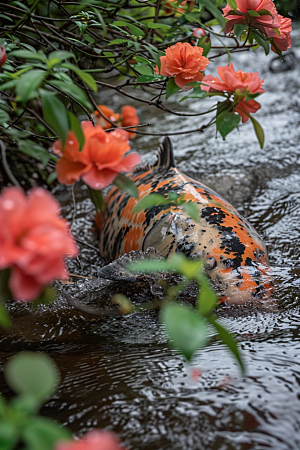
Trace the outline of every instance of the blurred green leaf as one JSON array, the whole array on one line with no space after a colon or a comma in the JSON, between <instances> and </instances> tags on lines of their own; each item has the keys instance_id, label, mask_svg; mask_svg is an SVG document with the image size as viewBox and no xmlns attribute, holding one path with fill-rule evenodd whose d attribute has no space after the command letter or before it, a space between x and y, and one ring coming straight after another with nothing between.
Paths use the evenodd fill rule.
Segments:
<instances>
[{"instance_id":1,"label":"blurred green leaf","mask_svg":"<svg viewBox=\"0 0 300 450\"><path fill-rule=\"evenodd\" d=\"M6 123L6 122L10 120L10 116L9 115L6 111L0 110L0 124L2 125Z\"/></svg>"},{"instance_id":2,"label":"blurred green leaf","mask_svg":"<svg viewBox=\"0 0 300 450\"><path fill-rule=\"evenodd\" d=\"M34 59L46 62L46 55L40 52L39 53L35 53L31 51L27 50L15 50L9 53L9 57L13 56L15 57L29 59Z\"/></svg>"},{"instance_id":3,"label":"blurred green leaf","mask_svg":"<svg viewBox=\"0 0 300 450\"><path fill-rule=\"evenodd\" d=\"M42 147L34 142L30 140L21 140L18 142L18 146L21 152L30 156L38 160L40 160L45 166L49 162L50 156L50 154Z\"/></svg>"},{"instance_id":4,"label":"blurred green leaf","mask_svg":"<svg viewBox=\"0 0 300 450\"><path fill-rule=\"evenodd\" d=\"M180 88L175 82L174 78L169 78L169 79L166 86L166 99L170 98L170 96L174 95L176 93L180 90Z\"/></svg>"},{"instance_id":5,"label":"blurred green leaf","mask_svg":"<svg viewBox=\"0 0 300 450\"><path fill-rule=\"evenodd\" d=\"M128 39L123 39L117 38L119 39L115 39L109 42L108 46L113 45L121 44L126 43L131 41Z\"/></svg>"},{"instance_id":6,"label":"blurred green leaf","mask_svg":"<svg viewBox=\"0 0 300 450\"><path fill-rule=\"evenodd\" d=\"M74 98L87 109L91 111L93 108L90 102L87 97L86 93L80 88L73 83L67 83L63 81L57 80L51 80L51 84L52 84L57 87L64 92L68 94L72 97Z\"/></svg>"},{"instance_id":7,"label":"blurred green leaf","mask_svg":"<svg viewBox=\"0 0 300 450\"><path fill-rule=\"evenodd\" d=\"M47 72L43 70L31 70L23 74L22 74L17 83L16 88L17 100L22 100L20 101L26 102L30 99L35 97L38 95L36 90L41 84L44 79L47 75Z\"/></svg>"},{"instance_id":8,"label":"blurred green leaf","mask_svg":"<svg viewBox=\"0 0 300 450\"><path fill-rule=\"evenodd\" d=\"M160 204L168 204L169 202L170 201L163 196L159 194L152 193L152 194L147 195L140 200L138 201L133 210L133 214L134 214L142 210L145 210L153 207Z\"/></svg>"},{"instance_id":9,"label":"blurred green leaf","mask_svg":"<svg viewBox=\"0 0 300 450\"><path fill-rule=\"evenodd\" d=\"M226 134L227 135L228 134L236 128L240 122L241 119L239 114L233 112L225 111L217 115L216 120L216 124L218 132L219 131L225 141Z\"/></svg>"},{"instance_id":10,"label":"blurred green leaf","mask_svg":"<svg viewBox=\"0 0 300 450\"><path fill-rule=\"evenodd\" d=\"M52 359L45 354L39 353L23 352L16 355L16 356L9 360L5 368L5 378L8 384L15 392L19 394L32 396L38 401L42 402L56 391L58 385L60 380L60 376L57 368Z\"/></svg>"},{"instance_id":11,"label":"blurred green leaf","mask_svg":"<svg viewBox=\"0 0 300 450\"><path fill-rule=\"evenodd\" d=\"M11 319L8 312L3 304L4 303L0 303L0 326L4 328L9 328L11 325Z\"/></svg>"},{"instance_id":12,"label":"blurred green leaf","mask_svg":"<svg viewBox=\"0 0 300 450\"><path fill-rule=\"evenodd\" d=\"M153 29L163 29L161 28L170 29L171 27L171 26L164 24L161 23L147 22L147 24L146 24L148 28Z\"/></svg>"},{"instance_id":13,"label":"blurred green leaf","mask_svg":"<svg viewBox=\"0 0 300 450\"><path fill-rule=\"evenodd\" d=\"M3 418L0 422L0 449L3 450L12 450L15 446L19 438L19 434L16 426L9 421L4 419Z\"/></svg>"},{"instance_id":14,"label":"blurred green leaf","mask_svg":"<svg viewBox=\"0 0 300 450\"><path fill-rule=\"evenodd\" d=\"M262 35L257 32L252 30L250 34L261 47L263 47L264 50L266 55L268 55L270 50L270 46L268 42L266 42L266 41Z\"/></svg>"},{"instance_id":15,"label":"blurred green leaf","mask_svg":"<svg viewBox=\"0 0 300 450\"><path fill-rule=\"evenodd\" d=\"M186 202L188 203L184 203L182 207L183 209L189 216L191 218L196 222L200 221L199 220L199 210L196 204L191 202Z\"/></svg>"},{"instance_id":16,"label":"blurred green leaf","mask_svg":"<svg viewBox=\"0 0 300 450\"><path fill-rule=\"evenodd\" d=\"M227 0L227 2L232 9L236 11L237 9L237 5L236 0Z\"/></svg>"},{"instance_id":17,"label":"blurred green leaf","mask_svg":"<svg viewBox=\"0 0 300 450\"><path fill-rule=\"evenodd\" d=\"M217 321L216 318L208 316L207 319L209 322L215 329L217 333L219 338L222 342L222 343L226 345L233 354L237 360L240 366L242 373L245 374L245 368L237 343L234 338L232 334Z\"/></svg>"},{"instance_id":18,"label":"blurred green leaf","mask_svg":"<svg viewBox=\"0 0 300 450\"><path fill-rule=\"evenodd\" d=\"M72 113L69 110L68 112L69 120L70 124L70 128L74 133L76 137L79 144L79 151L81 151L85 141L84 134L82 129L81 124L77 117Z\"/></svg>"},{"instance_id":19,"label":"blurred green leaf","mask_svg":"<svg viewBox=\"0 0 300 450\"><path fill-rule=\"evenodd\" d=\"M265 141L264 132L261 126L257 120L255 119L250 115L249 116L249 117L254 127L255 132L261 148L262 150L264 146L264 139Z\"/></svg>"},{"instance_id":20,"label":"blurred green leaf","mask_svg":"<svg viewBox=\"0 0 300 450\"><path fill-rule=\"evenodd\" d=\"M62 143L62 147L64 148L66 141L68 133L70 127L69 122L68 112L65 107L53 94L43 90L41 95L43 102L43 111L44 119L57 134L59 136Z\"/></svg>"},{"instance_id":21,"label":"blurred green leaf","mask_svg":"<svg viewBox=\"0 0 300 450\"><path fill-rule=\"evenodd\" d=\"M47 63L49 68L51 69L56 65L62 61L71 58L75 56L71 53L67 51L63 50L58 50L60 51L54 51L49 54Z\"/></svg>"},{"instance_id":22,"label":"blurred green leaf","mask_svg":"<svg viewBox=\"0 0 300 450\"><path fill-rule=\"evenodd\" d=\"M265 15L273 16L272 15L272 14L269 10L265 9L262 9L257 11L260 16Z\"/></svg>"},{"instance_id":23,"label":"blurred green leaf","mask_svg":"<svg viewBox=\"0 0 300 450\"><path fill-rule=\"evenodd\" d=\"M70 431L66 428L58 425L54 422L47 418L40 417L36 417L23 429L22 437L24 441L30 450L52 450L55 448L55 444L59 441L67 441L72 439L72 435Z\"/></svg>"},{"instance_id":24,"label":"blurred green leaf","mask_svg":"<svg viewBox=\"0 0 300 450\"><path fill-rule=\"evenodd\" d=\"M247 27L247 25L235 24L234 27L234 34L238 37L240 37L243 32L244 34L244 32Z\"/></svg>"},{"instance_id":25,"label":"blurred green leaf","mask_svg":"<svg viewBox=\"0 0 300 450\"><path fill-rule=\"evenodd\" d=\"M113 184L128 193L133 197L137 199L138 197L138 191L137 187L133 181L125 175L123 173L119 173L115 179L114 178Z\"/></svg>"},{"instance_id":26,"label":"blurred green leaf","mask_svg":"<svg viewBox=\"0 0 300 450\"><path fill-rule=\"evenodd\" d=\"M46 181L48 185L52 184L57 178L57 176L56 172L51 172Z\"/></svg>"},{"instance_id":27,"label":"blurred green leaf","mask_svg":"<svg viewBox=\"0 0 300 450\"><path fill-rule=\"evenodd\" d=\"M169 303L165 302L162 309L160 318L162 323L165 324L168 336L171 340L171 346L176 349L189 361L198 349L205 346L208 340L206 322L198 315L196 311L191 310L188 306L175 303Z\"/></svg>"},{"instance_id":28,"label":"blurred green leaf","mask_svg":"<svg viewBox=\"0 0 300 450\"><path fill-rule=\"evenodd\" d=\"M153 69L151 67L139 64L133 66L136 71L142 75L148 75L153 76Z\"/></svg>"},{"instance_id":29,"label":"blurred green leaf","mask_svg":"<svg viewBox=\"0 0 300 450\"><path fill-rule=\"evenodd\" d=\"M199 3L204 5L209 12L217 19L222 28L223 29L225 25L225 19L220 10L217 8L215 6L210 0L199 0Z\"/></svg>"},{"instance_id":30,"label":"blurred green leaf","mask_svg":"<svg viewBox=\"0 0 300 450\"><path fill-rule=\"evenodd\" d=\"M261 15L256 11L248 9L247 11L247 15L248 14L252 17L258 17Z\"/></svg>"},{"instance_id":31,"label":"blurred green leaf","mask_svg":"<svg viewBox=\"0 0 300 450\"><path fill-rule=\"evenodd\" d=\"M205 316L211 312L211 310L217 306L217 298L216 294L210 285L204 274L202 274L201 279L201 287L198 294L197 301L197 309L202 316Z\"/></svg>"},{"instance_id":32,"label":"blurred green leaf","mask_svg":"<svg viewBox=\"0 0 300 450\"><path fill-rule=\"evenodd\" d=\"M95 92L97 92L97 85L93 77L88 73L83 71L76 66L72 64L67 62L68 63L62 63L61 66L62 67L66 68L75 72L77 76L81 78L84 83L88 86Z\"/></svg>"}]
</instances>

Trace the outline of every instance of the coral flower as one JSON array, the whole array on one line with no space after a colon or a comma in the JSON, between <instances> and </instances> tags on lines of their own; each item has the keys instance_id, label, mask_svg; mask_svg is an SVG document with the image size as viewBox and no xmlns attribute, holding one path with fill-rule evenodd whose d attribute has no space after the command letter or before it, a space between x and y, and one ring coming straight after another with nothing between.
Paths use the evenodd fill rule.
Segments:
<instances>
[{"instance_id":1,"label":"coral flower","mask_svg":"<svg viewBox=\"0 0 300 450\"><path fill-rule=\"evenodd\" d=\"M139 119L136 113L136 109L131 106L127 105L123 107L122 106L121 114L122 126L125 127L129 126L138 125L139 123ZM133 128L129 130L126 130L129 136L129 137L133 138L135 135L135 133L131 132L136 130L136 128Z\"/></svg>"},{"instance_id":2,"label":"coral flower","mask_svg":"<svg viewBox=\"0 0 300 450\"><path fill-rule=\"evenodd\" d=\"M106 132L99 126L94 127L91 122L87 121L81 123L85 138L85 142L81 152L79 149L79 145L73 132L69 132L66 144L62 153L61 141L56 141L53 146L54 152L62 155L56 166L56 171L59 181L64 184L70 185L80 178L89 186L93 189L100 190L111 184L119 172L129 172L136 164L140 163L141 159L137 153L133 153L126 156L123 155L130 149L128 141L128 133L121 129L117 129L111 132Z\"/></svg>"},{"instance_id":3,"label":"coral flower","mask_svg":"<svg viewBox=\"0 0 300 450\"><path fill-rule=\"evenodd\" d=\"M208 58L202 56L203 48L196 47L192 46L188 43L183 43L179 42L165 50L166 56L160 56L161 65L160 72L157 67L154 69L156 73L159 73L164 76L174 77L175 83L181 88L182 88L189 83L202 80L204 75L200 71L204 71L209 62ZM187 87L186 89L191 89L191 87Z\"/></svg>"},{"instance_id":4,"label":"coral flower","mask_svg":"<svg viewBox=\"0 0 300 450\"><path fill-rule=\"evenodd\" d=\"M258 29L264 34L266 34L266 29L275 29L279 27L278 18L278 14L275 6L272 0L236 0L237 7L237 11L238 15L228 14L232 9L228 3L223 10L224 17L228 20L225 26L224 32L226 34L230 32L236 24L245 24L253 27ZM252 10L259 13L260 10L266 10L272 15L251 16L248 12L248 10Z\"/></svg>"},{"instance_id":5,"label":"coral flower","mask_svg":"<svg viewBox=\"0 0 300 450\"><path fill-rule=\"evenodd\" d=\"M113 122L117 122L119 118L119 114L115 114L113 110L109 108L105 105L97 105L98 108L104 116L108 118L109 120ZM97 110L95 110L93 114L93 118L94 118L96 124L101 126L104 130L112 127L111 123L110 123L101 116Z\"/></svg>"},{"instance_id":6,"label":"coral flower","mask_svg":"<svg viewBox=\"0 0 300 450\"><path fill-rule=\"evenodd\" d=\"M64 262L66 256L75 257L78 253L77 247L69 232L68 224L63 218L59 217L60 205L49 192L41 188L33 188L27 196L20 188L13 187L4 189L0 197L0 269L11 268L11 275L9 281L9 287L15 299L28 301L37 298L42 290L43 286L58 278L67 280L68 276Z\"/></svg>"},{"instance_id":7,"label":"coral flower","mask_svg":"<svg viewBox=\"0 0 300 450\"><path fill-rule=\"evenodd\" d=\"M181 8L184 7L188 10L192 9L194 4L194 1L190 1L186 0L182 2L181 2L180 6L175 5L174 7L172 4L172 3L176 2L177 4L177 0L170 0L164 4L164 10L165 14L170 14L175 12L175 9L177 13L183 13L184 11L185 10Z\"/></svg>"},{"instance_id":8,"label":"coral flower","mask_svg":"<svg viewBox=\"0 0 300 450\"><path fill-rule=\"evenodd\" d=\"M273 42L279 50L284 51L291 47L291 37L292 25L291 27L292 20L288 18L286 18L278 14L279 29L278 30L280 34L280 36L274 31L276 30L268 29L267 32L268 37L272 37ZM274 48L272 44L271 49L276 53L277 53L275 48Z\"/></svg>"},{"instance_id":9,"label":"coral flower","mask_svg":"<svg viewBox=\"0 0 300 450\"><path fill-rule=\"evenodd\" d=\"M107 431L94 430L88 433L77 441L64 441L58 442L55 447L55 450L126 450L122 447L118 438L114 433Z\"/></svg>"},{"instance_id":10,"label":"coral flower","mask_svg":"<svg viewBox=\"0 0 300 450\"><path fill-rule=\"evenodd\" d=\"M205 76L202 81L206 85L201 85L201 88L206 91L221 92L227 92L230 94L235 94L234 101L236 103L235 110L237 112L241 115L243 123L250 119L246 113L256 112L262 106L254 99L245 101L246 94L259 94L265 92L262 88L264 80L259 79L258 72L252 73L241 72L241 70L235 71L232 62L229 66L221 67L217 67L220 78L216 78L211 75Z\"/></svg>"}]
</instances>

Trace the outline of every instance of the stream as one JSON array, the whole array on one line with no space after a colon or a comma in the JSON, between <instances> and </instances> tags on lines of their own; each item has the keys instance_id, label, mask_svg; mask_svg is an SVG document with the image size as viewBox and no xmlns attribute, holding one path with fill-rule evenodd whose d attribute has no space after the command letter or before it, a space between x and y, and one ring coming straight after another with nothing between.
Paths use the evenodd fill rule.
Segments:
<instances>
[{"instance_id":1,"label":"stream","mask_svg":"<svg viewBox=\"0 0 300 450\"><path fill-rule=\"evenodd\" d=\"M138 303L149 300L149 287L132 288L125 282L118 285L96 278L103 261L92 247L97 247L97 236L93 221L94 212L85 187L79 184L75 188L76 208L73 203L71 187L56 187L54 193L62 205L63 214L72 224L72 231L79 240L80 256L69 264L70 273L95 278L91 280L73 277L70 285L58 285L59 295L54 304L38 306L34 311L32 305L11 302L8 306L14 324L9 331L0 330L0 391L10 398L12 394L4 381L3 369L7 360L17 352L25 350L45 352L53 358L61 370L62 382L58 390L42 409L42 414L60 422L79 436L94 428L106 428L117 432L127 450L299 450L300 446L300 124L300 25L295 23L292 38L293 50L299 60L290 70L274 72L270 70L271 61L275 56L274 52L267 57L260 51L243 53L231 58L236 70L259 72L266 91L258 100L262 107L254 116L263 126L266 138L265 147L261 150L249 121L222 140L213 127L202 133L176 135L172 137L177 167L186 174L207 184L231 202L255 227L266 243L275 284L274 299L276 307L264 308L250 306L221 308L216 312L220 320L236 336L247 370L246 376L242 376L237 363L223 345L216 341L196 354L189 366L185 364L183 358L168 346L166 337L159 323L157 311L151 311L124 316L94 317L79 311L69 305L64 295L65 291L82 302L112 309L110 298L114 293L122 292ZM137 104L140 123L152 122L154 131L163 133L200 127L203 119L169 115L143 104ZM132 142L132 149L140 152L143 162L154 162L160 137L137 136ZM198 111L211 100L194 100L178 103L171 100L167 103L171 108L194 112ZM105 92L98 102L107 104L116 110L128 100ZM206 72L216 74L216 62L212 62ZM227 64L225 56L218 64Z\"/></svg>"}]
</instances>

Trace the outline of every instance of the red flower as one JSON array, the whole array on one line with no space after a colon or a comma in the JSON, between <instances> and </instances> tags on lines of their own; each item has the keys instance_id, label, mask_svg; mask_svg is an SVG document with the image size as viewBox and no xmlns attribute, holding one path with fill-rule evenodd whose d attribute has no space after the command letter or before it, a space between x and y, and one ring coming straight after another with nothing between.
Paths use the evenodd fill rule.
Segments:
<instances>
[{"instance_id":1,"label":"red flower","mask_svg":"<svg viewBox=\"0 0 300 450\"><path fill-rule=\"evenodd\" d=\"M72 184L80 178L93 189L100 190L109 185L115 179L119 172L126 172L131 171L133 167L141 161L140 157L136 152L126 156L123 155L130 149L128 141L128 136L127 132L121 129L117 129L111 132L106 132L99 126L94 127L90 121L82 122L82 127L85 138L85 142L82 151L79 151L79 145L73 132L69 132L66 144L62 153L61 141L56 141L53 146L54 153L63 154L56 166L57 177L60 182L68 185Z\"/></svg>"},{"instance_id":2,"label":"red flower","mask_svg":"<svg viewBox=\"0 0 300 450\"><path fill-rule=\"evenodd\" d=\"M177 0L170 0L164 4L164 10L165 14L169 14L177 12L178 13L183 13L184 11L184 9L182 9L182 5L183 6L188 10L192 9L194 4L194 1L190 1L186 0L182 2L181 2L180 6L174 5L171 4L175 2L177 3Z\"/></svg>"},{"instance_id":3,"label":"red flower","mask_svg":"<svg viewBox=\"0 0 300 450\"><path fill-rule=\"evenodd\" d=\"M60 205L49 192L41 188L33 188L27 196L20 188L13 187L4 189L0 197L0 269L11 268L11 275L9 281L9 286L15 299L28 301L37 298L42 290L43 286L58 278L67 280L68 276L64 262L66 256L76 257L79 251L69 231L67 221L59 217Z\"/></svg>"},{"instance_id":4,"label":"red flower","mask_svg":"<svg viewBox=\"0 0 300 450\"><path fill-rule=\"evenodd\" d=\"M118 438L113 432L96 430L88 433L77 441L65 442L58 442L55 447L55 450L126 450L122 447Z\"/></svg>"},{"instance_id":5,"label":"red flower","mask_svg":"<svg viewBox=\"0 0 300 450\"><path fill-rule=\"evenodd\" d=\"M276 31L272 29L268 29L267 32L268 37L272 37L273 42L279 50L284 51L291 47L291 35L292 28L291 23L292 23L291 19L287 18L284 17L278 14L279 29L278 30L280 34L280 37L276 32ZM273 52L277 53L275 48L271 44L271 48Z\"/></svg>"},{"instance_id":6,"label":"red flower","mask_svg":"<svg viewBox=\"0 0 300 450\"><path fill-rule=\"evenodd\" d=\"M111 121L116 123L119 119L119 114L115 114L113 110L109 108L105 105L97 105L98 108L103 114L105 116ZM94 119L96 124L101 126L104 130L113 127L110 123L101 116L97 110L95 110L93 114L94 114Z\"/></svg>"},{"instance_id":7,"label":"red flower","mask_svg":"<svg viewBox=\"0 0 300 450\"><path fill-rule=\"evenodd\" d=\"M204 75L199 72L204 71L209 62L208 58L202 56L203 48L196 47L192 46L188 43L182 43L180 42L165 50L166 56L160 56L161 65L160 72L157 67L154 69L156 73L159 73L164 76L174 77L175 83L181 88L194 81L201 81ZM191 87L187 87L186 89L191 89Z\"/></svg>"},{"instance_id":8,"label":"red flower","mask_svg":"<svg viewBox=\"0 0 300 450\"><path fill-rule=\"evenodd\" d=\"M139 123L139 119L136 113L136 109L131 106L127 105L122 107L121 115L122 125L124 127L136 125L140 124ZM136 128L133 128L129 130L126 130L129 136L129 138L133 138L135 135L134 130L135 132Z\"/></svg>"},{"instance_id":9,"label":"red flower","mask_svg":"<svg viewBox=\"0 0 300 450\"><path fill-rule=\"evenodd\" d=\"M2 67L5 63L7 61L7 57L5 47L6 46L2 45L0 47L0 67Z\"/></svg>"},{"instance_id":10,"label":"red flower","mask_svg":"<svg viewBox=\"0 0 300 450\"><path fill-rule=\"evenodd\" d=\"M225 26L224 30L225 34L229 33L233 28L235 24L244 24L255 28L259 30L264 34L266 34L266 29L275 29L279 27L277 10L272 0L236 0L237 7L237 11L238 15L228 14L232 9L228 3L223 10L224 17L228 20ZM266 10L272 15L251 16L248 12L248 10L252 10L259 13L260 10Z\"/></svg>"},{"instance_id":11,"label":"red flower","mask_svg":"<svg viewBox=\"0 0 300 450\"><path fill-rule=\"evenodd\" d=\"M258 72L252 73L253 72L248 73L240 71L235 71L232 62L229 66L221 67L217 67L219 76L220 76L221 80L210 75L204 77L202 83L201 88L206 91L221 92L226 92L230 94L234 94L234 98L233 101L235 105L235 111L239 113L242 118L242 123L246 122L249 118L246 113L256 112L262 106L255 100L245 100L246 94L252 94L265 92L262 88L264 80L259 79Z\"/></svg>"}]
</instances>

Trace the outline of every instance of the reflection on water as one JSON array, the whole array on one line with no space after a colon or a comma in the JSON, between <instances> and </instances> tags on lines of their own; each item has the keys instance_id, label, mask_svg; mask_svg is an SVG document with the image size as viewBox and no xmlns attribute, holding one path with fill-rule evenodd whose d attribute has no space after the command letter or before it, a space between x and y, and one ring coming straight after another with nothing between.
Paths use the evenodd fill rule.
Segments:
<instances>
[{"instance_id":1,"label":"reflection on water","mask_svg":"<svg viewBox=\"0 0 300 450\"><path fill-rule=\"evenodd\" d=\"M222 308L218 313L220 319L237 337L248 369L246 377L242 377L235 362L222 345L214 341L211 346L198 353L190 367L186 367L177 353L169 348L155 312L137 313L127 317L93 318L72 309L62 295L51 307L41 306L35 311L28 305L11 304L10 309L15 318L12 330L1 332L1 368L10 356L20 350L46 351L59 364L63 381L58 393L43 407L43 413L58 420L79 435L94 427L106 427L119 433L128 449L175 450L185 448L191 450L262 450L266 448L280 450L298 450L300 443L300 261L300 188L299 101L300 81L297 68L285 73L271 73L264 57L249 53L234 61L235 67L250 71L258 70L265 79L266 93L259 99L263 108L255 115L265 129L266 139L265 149L261 151L255 139L251 124L243 125L223 141L211 129L199 135L180 135L173 138L177 164L182 171L206 183L231 200L241 213L250 219L267 243L276 287L274 296L278 309L266 310L249 307ZM90 201L85 199L84 187L79 187L76 193L76 216L72 224L75 235L97 248L97 238L93 225L93 211ZM104 308L111 307L107 293L100 284L82 280L68 288L72 296L81 293L83 301L92 301ZM102 263L96 251L82 244L81 257L70 265L72 273L94 276ZM155 132L199 127L199 118L165 117L159 110L155 119ZM140 150L146 162L154 161L158 138L137 137L132 147ZM56 193L63 206L66 216L71 220L74 213L69 189ZM149 293L146 286L131 297L135 301L143 300ZM148 109L142 105L140 111L141 121L149 122ZM201 101L184 106L193 112L201 108ZM10 394L1 374L1 391ZM192 367L199 369L200 376L195 376ZM120 102L121 98L113 96L112 102Z\"/></svg>"}]
</instances>

